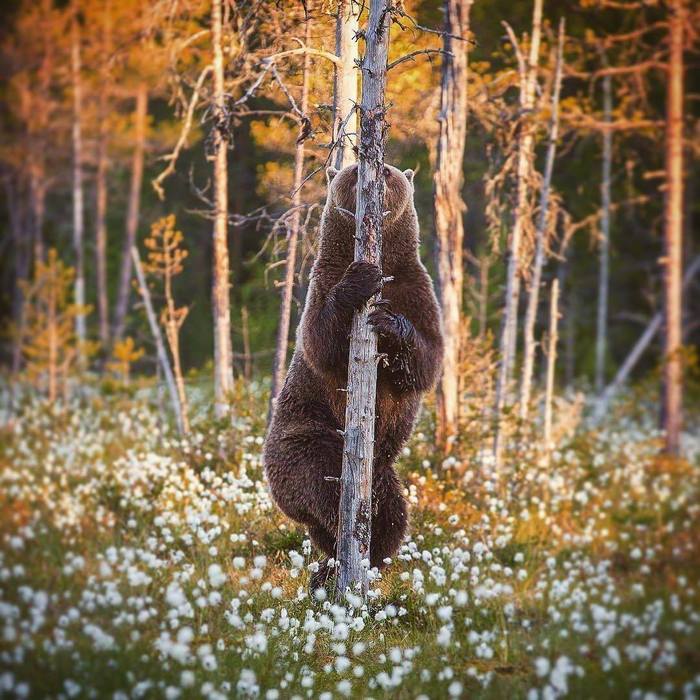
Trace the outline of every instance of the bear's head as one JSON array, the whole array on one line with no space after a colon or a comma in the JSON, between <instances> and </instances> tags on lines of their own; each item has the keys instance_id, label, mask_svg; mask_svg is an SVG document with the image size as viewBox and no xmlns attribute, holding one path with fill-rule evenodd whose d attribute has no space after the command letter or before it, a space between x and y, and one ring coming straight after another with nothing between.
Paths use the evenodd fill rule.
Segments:
<instances>
[{"instance_id":1,"label":"bear's head","mask_svg":"<svg viewBox=\"0 0 700 700\"><path fill-rule=\"evenodd\" d=\"M413 184L414 171L409 169L403 171L385 163L384 170L385 184L384 211L388 212L384 221L389 224L398 219L413 202L414 189ZM339 212L350 220L353 220L349 213L355 214L356 206L358 171L358 164L353 164L339 171L332 167L327 169L328 189L327 206L335 206Z\"/></svg>"}]
</instances>

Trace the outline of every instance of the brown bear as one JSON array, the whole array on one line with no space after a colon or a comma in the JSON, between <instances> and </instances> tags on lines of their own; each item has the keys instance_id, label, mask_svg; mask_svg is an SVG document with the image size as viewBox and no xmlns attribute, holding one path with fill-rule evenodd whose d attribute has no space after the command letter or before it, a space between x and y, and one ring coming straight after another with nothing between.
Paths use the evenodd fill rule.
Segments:
<instances>
[{"instance_id":1,"label":"brown bear","mask_svg":"<svg viewBox=\"0 0 700 700\"><path fill-rule=\"evenodd\" d=\"M350 327L353 314L381 289L382 297L368 317L378 336L379 351L387 357L378 367L370 554L370 565L379 567L396 552L407 528L407 508L393 463L411 433L422 393L434 386L440 368L443 346L440 314L431 279L419 258L419 227L413 200L413 171L384 166L385 189L381 268L367 262L353 262L354 252L357 165L340 170L328 170L328 194L322 217L319 250L312 270L309 290L297 335L296 348L272 418L264 448L265 471L274 501L287 516L307 526L312 542L329 557L335 556L343 441L340 431L344 428ZM393 278L382 285L382 275Z\"/></svg>"}]
</instances>

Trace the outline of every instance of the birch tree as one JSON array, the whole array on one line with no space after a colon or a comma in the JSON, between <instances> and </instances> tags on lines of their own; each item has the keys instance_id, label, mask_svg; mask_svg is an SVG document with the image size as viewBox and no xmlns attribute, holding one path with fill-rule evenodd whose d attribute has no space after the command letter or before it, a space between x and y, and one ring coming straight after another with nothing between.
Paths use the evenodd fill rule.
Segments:
<instances>
[{"instance_id":1,"label":"birch tree","mask_svg":"<svg viewBox=\"0 0 700 700\"><path fill-rule=\"evenodd\" d=\"M377 369L377 338L367 322L368 308L368 304L360 311L355 313L351 327L343 456L342 462L338 534L338 557L340 568L337 580L337 595L342 596L347 588L359 586L364 596L368 589L367 568L371 539L372 487ZM357 230L354 259L381 265L381 239L384 191L385 95L391 0L370 0L367 28L364 33L365 53L361 63L362 83L360 110L360 134L356 213Z\"/></svg>"},{"instance_id":2,"label":"birch tree","mask_svg":"<svg viewBox=\"0 0 700 700\"><path fill-rule=\"evenodd\" d=\"M118 293L115 310L113 334L112 341L121 340L124 331L131 290L132 264L131 250L135 243L139 222L146 132L148 109L148 84L142 80L137 86L135 98L134 123L134 147L132 157L130 186L127 211L124 249L120 273Z\"/></svg>"},{"instance_id":3,"label":"birch tree","mask_svg":"<svg viewBox=\"0 0 700 700\"><path fill-rule=\"evenodd\" d=\"M356 0L338 0L336 26L336 53L341 63L335 67L334 92L334 117L333 142L335 149L334 167L339 170L357 160L353 148L353 139L357 142L357 121L356 106L358 94L358 77L357 73L358 47L356 36L359 30L359 17L360 7Z\"/></svg>"},{"instance_id":4,"label":"birch tree","mask_svg":"<svg viewBox=\"0 0 700 700\"><path fill-rule=\"evenodd\" d=\"M72 7L73 14L71 24L71 71L73 95L72 133L73 179L72 187L73 205L73 241L75 261L74 292L75 304L80 311L75 315L76 334L80 345L84 345L86 338L86 326L84 310L85 300L84 259L84 202L83 181L82 96L81 36L79 21L79 8L77 2Z\"/></svg>"},{"instance_id":5,"label":"birch tree","mask_svg":"<svg viewBox=\"0 0 700 700\"><path fill-rule=\"evenodd\" d=\"M109 64L110 60L112 31L111 2L106 2L102 12L102 22L103 36L101 44L101 61L99 76L97 117L98 121L97 148L97 161L95 185L95 254L96 292L100 342L106 350L110 336L109 319L109 305L107 275L107 179L109 166L108 143L109 92L110 76Z\"/></svg>"},{"instance_id":6,"label":"birch tree","mask_svg":"<svg viewBox=\"0 0 700 700\"><path fill-rule=\"evenodd\" d=\"M532 275L524 325L524 355L521 381L520 404L520 417L525 420L528 416L535 355L535 325L537 314L543 266L545 262L545 248L552 176L556 153L559 123L559 104L563 67L563 46L565 38L565 25L563 17L559 25L559 29L553 91L551 101L551 111L545 169L540 196L539 213L536 231L535 251L532 269Z\"/></svg>"},{"instance_id":7,"label":"birch tree","mask_svg":"<svg viewBox=\"0 0 700 700\"><path fill-rule=\"evenodd\" d=\"M518 58L520 81L520 104L523 122L520 127L517 161L517 200L509 246L506 279L505 305L499 349L500 361L497 377L494 413L495 417L495 427L493 451L495 468L500 469L503 446L503 432L501 428L501 419L509 388L517 345L517 319L520 290L520 262L521 246L526 215L534 136L530 115L533 108L541 32L543 0L535 0L528 65L520 54L518 43L511 28L505 24Z\"/></svg>"},{"instance_id":8,"label":"birch tree","mask_svg":"<svg viewBox=\"0 0 700 700\"><path fill-rule=\"evenodd\" d=\"M295 149L292 206L292 214L289 219L286 262L275 355L273 365L270 414L274 408L274 404L283 384L286 371L286 362L296 264L298 241L302 219L302 187L304 171L305 137L300 132ZM300 104L300 111L305 118L308 108L310 61L310 53L304 53L302 75L302 88ZM310 19L307 13L305 28L305 44L308 45L310 34ZM303 130L304 121L301 125Z\"/></svg>"},{"instance_id":9,"label":"birch tree","mask_svg":"<svg viewBox=\"0 0 700 700\"><path fill-rule=\"evenodd\" d=\"M226 122L226 102L222 32L222 0L212 0L211 28L213 49L213 80L214 84L213 107L213 152L210 158L212 162L214 179L213 272L212 302L214 323L214 368L215 414L219 419L227 414L227 401L233 389L233 379L230 306L230 277L228 243L228 164L227 160L228 142Z\"/></svg>"},{"instance_id":10,"label":"birch tree","mask_svg":"<svg viewBox=\"0 0 700 700\"><path fill-rule=\"evenodd\" d=\"M443 38L444 52L442 66L441 89L436 168L434 176L434 209L437 250L438 285L443 317L445 344L442 375L439 383L437 401L437 442L447 452L457 433L459 412L459 369L463 284L463 248L464 228L463 217L466 206L462 198L464 153L467 127L467 77L468 59L467 42L455 39L466 36L469 30L469 14L473 0L444 0L445 20Z\"/></svg>"},{"instance_id":11,"label":"birch tree","mask_svg":"<svg viewBox=\"0 0 700 700\"><path fill-rule=\"evenodd\" d=\"M599 280L597 306L596 331L595 386L596 393L599 397L604 389L605 381L605 364L607 348L607 328L609 285L609 256L610 234L612 145L612 132L611 128L605 128L603 132L603 148L601 190L601 214L599 256ZM609 74L603 77L603 120L605 125L609 127L612 119L612 78ZM603 53L603 65L607 63Z\"/></svg>"},{"instance_id":12,"label":"birch tree","mask_svg":"<svg viewBox=\"0 0 700 700\"><path fill-rule=\"evenodd\" d=\"M665 360L663 378L663 425L666 435L666 451L674 456L680 452L680 437L682 425L682 400L683 384L681 351L682 347L682 281L683 177L683 74L684 7L682 0L673 0L670 6L669 27L669 54L667 84L666 149L665 256L663 261L664 271L665 305Z\"/></svg>"}]
</instances>

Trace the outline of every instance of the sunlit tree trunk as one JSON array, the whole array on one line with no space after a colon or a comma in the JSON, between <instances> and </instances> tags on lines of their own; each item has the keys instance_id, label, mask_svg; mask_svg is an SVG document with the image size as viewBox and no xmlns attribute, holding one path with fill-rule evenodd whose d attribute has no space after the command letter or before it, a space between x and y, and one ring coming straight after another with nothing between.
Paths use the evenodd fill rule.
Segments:
<instances>
[{"instance_id":1,"label":"sunlit tree trunk","mask_svg":"<svg viewBox=\"0 0 700 700\"><path fill-rule=\"evenodd\" d=\"M107 204L108 143L107 119L108 115L108 89L109 73L106 69L107 56L102 56L103 64L98 101L98 138L96 180L95 247L96 291L100 341L105 350L109 345L109 308L107 274L107 228L106 224ZM105 7L105 23L104 28L105 36L103 50L108 55L111 51L111 30L110 3Z\"/></svg>"},{"instance_id":2,"label":"sunlit tree trunk","mask_svg":"<svg viewBox=\"0 0 700 700\"><path fill-rule=\"evenodd\" d=\"M75 302L80 308L85 306L84 259L84 222L83 163L82 123L83 109L82 102L81 49L80 44L81 40L77 5L76 4L72 21L71 53L72 61L73 113L72 118L73 178L73 240L75 260L75 271L74 292ZM85 314L82 310L75 317L76 333L80 346L86 339L86 331Z\"/></svg>"},{"instance_id":3,"label":"sunlit tree trunk","mask_svg":"<svg viewBox=\"0 0 700 700\"><path fill-rule=\"evenodd\" d=\"M669 21L669 39L670 49L668 73L666 129L666 188L664 283L665 289L665 358L663 381L663 417L666 436L666 450L671 454L679 454L682 423L682 412L683 384L681 351L682 345L682 291L681 286L682 264L683 166L683 31L684 13L683 0L673 0Z\"/></svg>"},{"instance_id":4,"label":"sunlit tree trunk","mask_svg":"<svg viewBox=\"0 0 700 700\"><path fill-rule=\"evenodd\" d=\"M230 276L227 234L228 230L228 181L227 158L228 143L225 110L224 64L222 40L222 0L212 0L212 37L214 56L213 68L214 86L213 167L214 173L213 279L212 299L214 326L214 367L215 415L219 418L226 416L228 400L233 389L233 380L230 309Z\"/></svg>"},{"instance_id":5,"label":"sunlit tree trunk","mask_svg":"<svg viewBox=\"0 0 700 700\"><path fill-rule=\"evenodd\" d=\"M554 391L554 387L558 333L558 322L559 314L558 310L559 288L559 279L554 279L551 286L550 309L550 318L548 342L546 382L545 402L544 409L544 440L547 451L552 448L552 406Z\"/></svg>"},{"instance_id":6,"label":"sunlit tree trunk","mask_svg":"<svg viewBox=\"0 0 700 700\"><path fill-rule=\"evenodd\" d=\"M524 324L524 354L521 381L520 404L520 415L523 420L528 417L535 355L535 325L538 309L542 270L545 260L545 247L552 175L556 153L559 123L559 103L563 66L564 18L560 22L554 82L551 104L551 115L549 131L549 140L546 158L545 169L540 197L540 206L536 232L536 239L530 291Z\"/></svg>"},{"instance_id":7,"label":"sunlit tree trunk","mask_svg":"<svg viewBox=\"0 0 700 700\"><path fill-rule=\"evenodd\" d=\"M58 365L58 328L57 307L58 275L56 267L56 257L52 254L49 261L48 275L44 283L48 285L47 306L47 314L46 318L48 335L48 363L47 367L48 377L48 397L51 404L57 400Z\"/></svg>"},{"instance_id":8,"label":"sunlit tree trunk","mask_svg":"<svg viewBox=\"0 0 700 700\"><path fill-rule=\"evenodd\" d=\"M534 5L532 34L528 65L520 68L520 104L523 117L519 138L517 164L517 200L508 253L505 304L500 343L500 363L497 376L495 397L494 418L495 429L494 438L494 467L499 470L501 464L504 438L501 423L502 414L510 384L517 345L517 319L520 289L520 258L524 221L526 215L534 136L530 115L533 108L541 32L542 8L543 0L535 0Z\"/></svg>"},{"instance_id":9,"label":"sunlit tree trunk","mask_svg":"<svg viewBox=\"0 0 700 700\"><path fill-rule=\"evenodd\" d=\"M335 67L333 142L335 146L334 167L339 170L357 160L352 145L357 142L357 116L355 108L358 96L358 78L356 62L358 58L358 44L356 35L359 30L359 5L351 0L338 0L336 27L336 53L342 61L341 67Z\"/></svg>"},{"instance_id":10,"label":"sunlit tree trunk","mask_svg":"<svg viewBox=\"0 0 700 700\"><path fill-rule=\"evenodd\" d=\"M340 598L348 587L358 586L365 595L368 588L367 570L361 563L370 556L372 509L372 469L373 465L377 368L377 337L368 324L369 304L353 316L350 338L347 397L340 493L338 536L338 558L340 565L336 590ZM356 212L357 230L354 259L381 265L381 238L384 196L385 93L389 32L389 14L390 0L371 0L365 38L365 53L362 63L362 92L360 108L360 138Z\"/></svg>"},{"instance_id":11,"label":"sunlit tree trunk","mask_svg":"<svg viewBox=\"0 0 700 700\"><path fill-rule=\"evenodd\" d=\"M600 397L605 385L605 369L607 349L607 328L609 285L610 208L611 200L612 138L612 129L604 129L603 134L603 149L601 191L601 222L599 252L599 279L597 309L596 353L595 360L595 386L596 394ZM605 75L603 79L603 120L608 125L612 120L612 98L611 75Z\"/></svg>"},{"instance_id":12,"label":"sunlit tree trunk","mask_svg":"<svg viewBox=\"0 0 700 700\"><path fill-rule=\"evenodd\" d=\"M292 205L293 211L289 221L285 275L282 293L275 357L274 356L269 415L270 419L278 395L284 382L292 304L298 242L302 218L301 213L302 199L301 192L304 170L304 161L305 147L302 137L296 144L295 154ZM302 92L300 106L301 114L306 114L308 106L310 55L305 52L303 65ZM305 32L305 44L308 44L310 33L310 20L307 16Z\"/></svg>"},{"instance_id":13,"label":"sunlit tree trunk","mask_svg":"<svg viewBox=\"0 0 700 700\"><path fill-rule=\"evenodd\" d=\"M138 229L142 184L147 115L148 111L148 95L146 82L141 82L137 88L134 118L134 148L132 158L131 180L128 204L124 250L120 275L112 341L122 340L131 291L132 261L130 252L135 242Z\"/></svg>"},{"instance_id":14,"label":"sunlit tree trunk","mask_svg":"<svg viewBox=\"0 0 700 700\"><path fill-rule=\"evenodd\" d=\"M467 41L454 40L453 36L466 37L469 30L469 16L472 0L444 0L445 21L443 39L445 53L443 57L436 169L434 176L434 208L438 266L438 286L443 318L445 344L442 375L439 382L437 396L437 442L446 453L458 432L459 404L459 366L463 288L463 242L464 234L463 215L466 207L462 198L463 168L467 118Z\"/></svg>"}]
</instances>

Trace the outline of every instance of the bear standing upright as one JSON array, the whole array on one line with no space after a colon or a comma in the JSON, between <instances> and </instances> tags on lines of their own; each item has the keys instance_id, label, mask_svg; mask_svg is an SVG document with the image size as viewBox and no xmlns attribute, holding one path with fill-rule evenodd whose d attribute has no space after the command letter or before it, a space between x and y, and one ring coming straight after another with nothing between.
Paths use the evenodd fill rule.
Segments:
<instances>
[{"instance_id":1,"label":"bear standing upright","mask_svg":"<svg viewBox=\"0 0 700 700\"><path fill-rule=\"evenodd\" d=\"M407 507L393 463L411 433L422 393L434 387L440 367L443 347L440 312L431 280L419 257L419 227L413 200L413 171L384 166L385 190L381 269L367 262L353 262L354 253L357 165L340 170L328 170L328 194L322 217L319 250L313 268L306 303L298 330L296 348L274 412L264 448L264 467L274 501L287 516L307 526L312 542L329 557L335 556L344 427L350 330L353 314L381 289L382 298L368 318L378 336L379 351L387 356L378 366L370 555L371 566L383 567L384 559L396 553L407 527ZM394 278L382 286L382 275Z\"/></svg>"}]
</instances>

